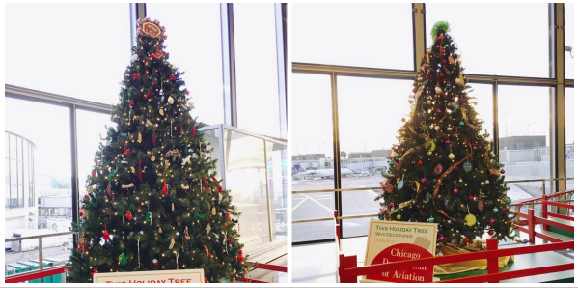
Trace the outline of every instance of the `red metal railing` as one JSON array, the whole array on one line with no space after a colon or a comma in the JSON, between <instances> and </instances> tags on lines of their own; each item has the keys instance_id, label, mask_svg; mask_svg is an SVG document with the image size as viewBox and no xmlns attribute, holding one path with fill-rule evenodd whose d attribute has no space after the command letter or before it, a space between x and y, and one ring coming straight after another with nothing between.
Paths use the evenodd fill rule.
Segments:
<instances>
[{"instance_id":1,"label":"red metal railing","mask_svg":"<svg viewBox=\"0 0 578 288\"><path fill-rule=\"evenodd\" d=\"M283 266L274 265L268 264L256 264L255 268L273 271L282 272L288 272L288 268ZM249 278L241 277L235 277L235 280L238 281L250 283L271 283L259 280ZM255 263L249 262L247 263L251 264Z\"/></svg>"},{"instance_id":2,"label":"red metal railing","mask_svg":"<svg viewBox=\"0 0 578 288\"><path fill-rule=\"evenodd\" d=\"M69 267L58 267L46 268L42 270L32 271L30 272L20 273L16 275L6 276L5 279L5 283L19 283L24 282L55 275L60 274L66 273Z\"/></svg>"},{"instance_id":3,"label":"red metal railing","mask_svg":"<svg viewBox=\"0 0 578 288\"><path fill-rule=\"evenodd\" d=\"M574 209L574 205L550 201L548 199L552 197L574 192L574 190L561 192L541 196L541 211L542 217L535 216L535 212L534 209L528 209L528 213L509 211L512 213L517 213L518 217L526 218L527 220L522 222L514 223L514 228L526 233L529 235L529 241L535 244L535 238L543 239L552 242L559 242L564 241L544 234L535 231L535 226L541 224L542 224L542 231L548 231L548 227L552 226L566 231L573 232L575 227L549 219L548 216L574 221L574 217L548 211L548 206L560 207L570 209ZM536 200L540 198L531 198ZM527 225L529 227L523 227Z\"/></svg>"},{"instance_id":4,"label":"red metal railing","mask_svg":"<svg viewBox=\"0 0 578 288\"><path fill-rule=\"evenodd\" d=\"M341 240L339 236L339 228L337 213L335 212L334 216L336 223L336 242L338 254L338 272L337 279L339 283L357 283L357 276L376 274L384 272L415 267L419 267L439 265L485 259L487 262L487 274L446 280L439 282L452 283L483 282L497 283L502 280L556 272L570 270L574 269L574 263L545 267L538 267L513 271L500 272L498 261L499 257L515 255L529 254L550 251L554 251L574 248L574 241L565 242L561 240L556 239L555 243L502 249L498 249L498 239L487 239L487 246L485 251L473 252L462 254L423 258L362 267L357 267L357 256L345 256L341 250ZM561 227L560 223L549 220L538 220L553 226Z\"/></svg>"}]
</instances>

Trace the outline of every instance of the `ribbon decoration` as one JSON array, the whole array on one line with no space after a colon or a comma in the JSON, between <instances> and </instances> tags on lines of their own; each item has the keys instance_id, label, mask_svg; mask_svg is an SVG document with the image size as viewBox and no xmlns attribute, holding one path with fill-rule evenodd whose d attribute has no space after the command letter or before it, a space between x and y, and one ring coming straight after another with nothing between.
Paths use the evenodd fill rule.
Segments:
<instances>
[{"instance_id":1,"label":"ribbon decoration","mask_svg":"<svg viewBox=\"0 0 578 288\"><path fill-rule=\"evenodd\" d=\"M436 211L437 211L453 221L456 222L456 219L448 215L445 211L438 209L435 203L435 197L438 192L441 185L443 179L453 171L454 171L455 167L471 157L473 157L473 150L466 137L464 136L463 136L465 141L464 142L468 143L469 149L470 149L470 153L460 160L448 168L440 177L436 182L436 185L434 190L432 194L434 197L432 198L432 202Z\"/></svg>"},{"instance_id":2,"label":"ribbon decoration","mask_svg":"<svg viewBox=\"0 0 578 288\"><path fill-rule=\"evenodd\" d=\"M476 127L474 126L468 122L468 118L467 116L464 108L460 108L460 109L462 113L464 122L469 128L473 129Z\"/></svg>"},{"instance_id":3,"label":"ribbon decoration","mask_svg":"<svg viewBox=\"0 0 578 288\"><path fill-rule=\"evenodd\" d=\"M413 133L417 134L418 136L419 137L425 140L426 141L422 144L414 147L406 151L402 157L400 157L399 161L399 165L401 165L402 160L408 155L414 151L418 150L425 147L429 141L430 139L428 135L423 133L416 133L414 129L410 126L412 125L407 125L408 130L409 130Z\"/></svg>"}]
</instances>

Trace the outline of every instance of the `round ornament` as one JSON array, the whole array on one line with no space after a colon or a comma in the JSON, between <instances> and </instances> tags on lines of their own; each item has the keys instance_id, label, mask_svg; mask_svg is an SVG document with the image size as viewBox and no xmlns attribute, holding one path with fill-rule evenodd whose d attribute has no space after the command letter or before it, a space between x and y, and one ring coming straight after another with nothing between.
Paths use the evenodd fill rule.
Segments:
<instances>
[{"instance_id":1,"label":"round ornament","mask_svg":"<svg viewBox=\"0 0 578 288\"><path fill-rule=\"evenodd\" d=\"M461 85L462 84L460 79L459 78L455 78L455 84L457 85Z\"/></svg>"},{"instance_id":2,"label":"round ornament","mask_svg":"<svg viewBox=\"0 0 578 288\"><path fill-rule=\"evenodd\" d=\"M511 202L511 198L506 196L506 197L503 198L502 201L507 208L510 208Z\"/></svg>"},{"instance_id":3,"label":"round ornament","mask_svg":"<svg viewBox=\"0 0 578 288\"><path fill-rule=\"evenodd\" d=\"M454 160L455 159L455 155L452 153L451 152L448 156L448 157L450 160Z\"/></svg>"},{"instance_id":4,"label":"round ornament","mask_svg":"<svg viewBox=\"0 0 578 288\"><path fill-rule=\"evenodd\" d=\"M153 266L156 267L158 266L158 260L157 259L153 259L152 262Z\"/></svg>"},{"instance_id":5,"label":"round ornament","mask_svg":"<svg viewBox=\"0 0 578 288\"><path fill-rule=\"evenodd\" d=\"M470 213L466 215L465 218L466 223L465 224L471 227L477 223L477 220L476 216Z\"/></svg>"},{"instance_id":6,"label":"round ornament","mask_svg":"<svg viewBox=\"0 0 578 288\"><path fill-rule=\"evenodd\" d=\"M392 183L387 183L387 185L385 185L385 192L388 192L386 193L391 194L392 191L393 193L393 185L390 184Z\"/></svg>"},{"instance_id":7,"label":"round ornament","mask_svg":"<svg viewBox=\"0 0 578 288\"><path fill-rule=\"evenodd\" d=\"M428 218L428 222L431 223L435 222L434 221L434 219L435 218L432 217Z\"/></svg>"},{"instance_id":8,"label":"round ornament","mask_svg":"<svg viewBox=\"0 0 578 288\"><path fill-rule=\"evenodd\" d=\"M493 208L493 212L496 213L500 210L497 208Z\"/></svg>"},{"instance_id":9,"label":"round ornament","mask_svg":"<svg viewBox=\"0 0 578 288\"><path fill-rule=\"evenodd\" d=\"M443 169L442 165L441 164L437 164L434 168L434 172L436 175L440 175L442 173Z\"/></svg>"},{"instance_id":10,"label":"round ornament","mask_svg":"<svg viewBox=\"0 0 578 288\"><path fill-rule=\"evenodd\" d=\"M443 91L440 87L436 87L435 89L435 93L439 95L443 93Z\"/></svg>"},{"instance_id":11,"label":"round ornament","mask_svg":"<svg viewBox=\"0 0 578 288\"><path fill-rule=\"evenodd\" d=\"M453 191L454 194L458 194L458 189L455 188Z\"/></svg>"},{"instance_id":12,"label":"round ornament","mask_svg":"<svg viewBox=\"0 0 578 288\"><path fill-rule=\"evenodd\" d=\"M423 165L423 161L419 160L417 164L419 165L417 166L422 166Z\"/></svg>"},{"instance_id":13,"label":"round ornament","mask_svg":"<svg viewBox=\"0 0 578 288\"><path fill-rule=\"evenodd\" d=\"M489 222L492 226L495 222L495 218L494 220L493 218L489 220Z\"/></svg>"},{"instance_id":14,"label":"round ornament","mask_svg":"<svg viewBox=\"0 0 578 288\"><path fill-rule=\"evenodd\" d=\"M398 221L399 220L401 219L401 215L399 213L397 216Z\"/></svg>"},{"instance_id":15,"label":"round ornament","mask_svg":"<svg viewBox=\"0 0 578 288\"><path fill-rule=\"evenodd\" d=\"M500 172L501 174L505 174L506 171L503 169L501 169Z\"/></svg>"},{"instance_id":16,"label":"round ornament","mask_svg":"<svg viewBox=\"0 0 578 288\"><path fill-rule=\"evenodd\" d=\"M167 102L170 104L173 104L174 102L174 98L172 96L169 96L168 100L167 98Z\"/></svg>"},{"instance_id":17,"label":"round ornament","mask_svg":"<svg viewBox=\"0 0 578 288\"><path fill-rule=\"evenodd\" d=\"M493 236L494 235L494 231L493 230L489 230L488 232L489 236Z\"/></svg>"},{"instance_id":18,"label":"round ornament","mask_svg":"<svg viewBox=\"0 0 578 288\"><path fill-rule=\"evenodd\" d=\"M466 160L468 161L465 161L463 165L462 164L464 171L469 172L471 172L473 168L473 166L471 162L472 161Z\"/></svg>"},{"instance_id":19,"label":"round ornament","mask_svg":"<svg viewBox=\"0 0 578 288\"><path fill-rule=\"evenodd\" d=\"M466 124L462 121L460 121L459 126L463 126Z\"/></svg>"},{"instance_id":20,"label":"round ornament","mask_svg":"<svg viewBox=\"0 0 578 288\"><path fill-rule=\"evenodd\" d=\"M428 179L424 178L422 180L421 178L421 183L424 184L425 184L427 180Z\"/></svg>"}]
</instances>

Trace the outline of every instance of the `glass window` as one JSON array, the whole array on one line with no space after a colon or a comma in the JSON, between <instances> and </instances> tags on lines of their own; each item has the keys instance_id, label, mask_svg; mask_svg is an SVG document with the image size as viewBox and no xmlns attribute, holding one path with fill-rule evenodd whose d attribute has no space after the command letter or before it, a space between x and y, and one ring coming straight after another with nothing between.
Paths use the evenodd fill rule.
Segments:
<instances>
[{"instance_id":1,"label":"glass window","mask_svg":"<svg viewBox=\"0 0 578 288\"><path fill-rule=\"evenodd\" d=\"M190 112L193 117L199 117L199 121L212 125L224 122L222 61L220 4L182 4L146 3L147 13L152 19L157 19L167 30L165 44L167 46L166 51L170 53L170 62L178 67L180 72L185 72L182 76L187 86L192 101L196 108Z\"/></svg>"},{"instance_id":2,"label":"glass window","mask_svg":"<svg viewBox=\"0 0 578 288\"><path fill-rule=\"evenodd\" d=\"M426 4L426 32L428 46L433 43L429 33L434 23L438 21L446 21L450 23L451 34L461 52L463 66L466 74L482 74L545 77L549 77L549 51L548 8L547 3L535 4L486 4L432 4ZM491 14L491 20L487 16Z\"/></svg>"},{"instance_id":3,"label":"glass window","mask_svg":"<svg viewBox=\"0 0 578 288\"><path fill-rule=\"evenodd\" d=\"M9 169L11 174L15 175L24 171L30 171L28 181L19 185L11 185L12 192L10 202L10 208L23 208L26 201L26 207L33 207L40 201L42 209L61 208L71 208L72 204L70 184L71 179L70 154L69 111L67 107L58 106L37 102L29 102L5 97L5 128L8 133L14 133L22 136L24 140L23 146L33 142L36 146L30 150L28 161L19 161L21 166L11 165ZM53 226L56 221L63 222L62 225L58 224L56 228L58 232L68 232L72 217L70 213L55 220L55 215L40 215L39 209L14 209L10 212L13 217L5 219L5 235L11 237L15 235L27 236L50 233L50 231L40 230L42 223L48 223L49 227ZM38 261L38 253L29 252L36 250L38 241L31 241L10 242L6 246L6 266L15 265L19 262ZM43 257L66 260L70 254L71 242L66 240L56 244L47 239L43 244L55 247L43 251ZM37 187L28 183L38 183Z\"/></svg>"},{"instance_id":4,"label":"glass window","mask_svg":"<svg viewBox=\"0 0 578 288\"><path fill-rule=\"evenodd\" d=\"M274 137L279 137L281 133L280 128L277 53L277 44L275 24L275 10L274 4L234 4L235 32L235 54L237 114L238 128Z\"/></svg>"},{"instance_id":5,"label":"glass window","mask_svg":"<svg viewBox=\"0 0 578 288\"><path fill-rule=\"evenodd\" d=\"M565 47L572 47L572 52L567 51L565 55L565 79L574 79L574 56L576 52L574 45L574 3L564 3L565 9L564 8L565 15L565 25L564 23L565 31Z\"/></svg>"},{"instance_id":6,"label":"glass window","mask_svg":"<svg viewBox=\"0 0 578 288\"><path fill-rule=\"evenodd\" d=\"M237 209L241 214L239 221L239 230L242 231L240 240L245 246L247 250L257 247L270 241L269 230L269 225L270 221L269 214L270 208L267 204L272 202L267 200L267 188L264 140L228 129L226 129L224 137L224 144L226 175L226 188L232 190L233 200Z\"/></svg>"},{"instance_id":7,"label":"glass window","mask_svg":"<svg viewBox=\"0 0 578 288\"><path fill-rule=\"evenodd\" d=\"M292 74L291 117L291 138L292 152L291 159L292 191L334 189L334 166L333 153L331 87L330 77L326 75L304 74ZM332 217L335 209L335 192L319 192L317 193L304 193L292 194L292 220L297 220ZM334 222L329 221L292 224L292 242L296 242L334 238Z\"/></svg>"},{"instance_id":8,"label":"glass window","mask_svg":"<svg viewBox=\"0 0 578 288\"><path fill-rule=\"evenodd\" d=\"M502 85L498 87L499 98L499 154L500 162L504 165L506 181L513 180L547 179L551 178L550 169L550 134L549 103L551 88L547 87L515 86ZM509 184L508 196L513 200L542 196L541 182ZM546 193L550 193L550 184L546 181ZM520 109L520 103L527 103L524 108Z\"/></svg>"},{"instance_id":9,"label":"glass window","mask_svg":"<svg viewBox=\"0 0 578 288\"><path fill-rule=\"evenodd\" d=\"M565 89L565 156L566 174L565 174L567 178L574 177L574 111L574 96L573 92L574 88L569 87ZM570 190L574 189L573 184L574 180L567 180L566 183L566 190Z\"/></svg>"},{"instance_id":10,"label":"glass window","mask_svg":"<svg viewBox=\"0 0 578 288\"><path fill-rule=\"evenodd\" d=\"M401 118L406 117L411 109L406 97L399 97L411 94L413 80L401 80L339 76L337 81L339 105L339 129L341 149L342 188L360 188L359 190L342 192L343 208L343 215L355 215L375 213L379 212L379 205L374 201L375 197L381 193L381 188L371 189L375 187L379 187L383 177L381 173L383 169L387 169L392 146L397 142L398 129L402 126ZM370 218L360 218L344 221L344 237L367 235ZM381 127L376 131L376 125ZM390 123L385 126L381 123Z\"/></svg>"},{"instance_id":11,"label":"glass window","mask_svg":"<svg viewBox=\"0 0 578 288\"><path fill-rule=\"evenodd\" d=\"M414 70L413 51L413 29L411 4L293 4L290 11L292 15L291 32L291 53L293 62L340 65L362 67Z\"/></svg>"},{"instance_id":12,"label":"glass window","mask_svg":"<svg viewBox=\"0 0 578 288\"><path fill-rule=\"evenodd\" d=\"M288 180L287 146L272 142L266 141L267 149L267 169L269 193L273 195L274 212L275 214L273 218L275 223L276 239L287 237L288 229L288 198L289 189L288 184L289 178Z\"/></svg>"},{"instance_id":13,"label":"glass window","mask_svg":"<svg viewBox=\"0 0 578 288\"><path fill-rule=\"evenodd\" d=\"M493 98L492 86L491 84L469 83L471 87L470 91L467 95L476 99L471 100L471 102L474 102L474 108L478 114L477 118L485 121L482 125L483 129L482 131L488 131L489 135L493 140Z\"/></svg>"},{"instance_id":14,"label":"glass window","mask_svg":"<svg viewBox=\"0 0 578 288\"><path fill-rule=\"evenodd\" d=\"M78 179L81 195L86 191L85 183L88 177L91 173L95 163L94 160L96 153L99 149L99 143L105 144L105 140L100 141L101 137L105 138L107 134L105 127L114 127L118 126L114 122L110 121L110 114L106 114L80 110L76 110L77 115L77 129L78 165Z\"/></svg>"},{"instance_id":15,"label":"glass window","mask_svg":"<svg viewBox=\"0 0 578 288\"><path fill-rule=\"evenodd\" d=\"M130 60L130 23L129 4L33 4L6 4L6 18L5 41L12 44L6 46L6 70L6 83L33 89L86 100L108 103L117 103L124 71ZM22 63L23 59L28 63L34 63L34 69ZM38 44L42 44L42 51L38 50ZM48 22L46 15L51 15Z\"/></svg>"}]
</instances>

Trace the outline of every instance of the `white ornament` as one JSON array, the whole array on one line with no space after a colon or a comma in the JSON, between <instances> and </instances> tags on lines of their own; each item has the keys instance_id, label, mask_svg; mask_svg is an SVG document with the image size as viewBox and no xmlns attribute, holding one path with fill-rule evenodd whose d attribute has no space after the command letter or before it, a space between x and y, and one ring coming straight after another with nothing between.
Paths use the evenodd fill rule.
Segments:
<instances>
[{"instance_id":1,"label":"white ornament","mask_svg":"<svg viewBox=\"0 0 578 288\"><path fill-rule=\"evenodd\" d=\"M487 180L483 183L487 185L489 184L489 180Z\"/></svg>"},{"instance_id":2,"label":"white ornament","mask_svg":"<svg viewBox=\"0 0 578 288\"><path fill-rule=\"evenodd\" d=\"M435 89L435 93L439 95L443 93L443 91L440 87L436 87Z\"/></svg>"},{"instance_id":3,"label":"white ornament","mask_svg":"<svg viewBox=\"0 0 578 288\"><path fill-rule=\"evenodd\" d=\"M455 78L455 84L457 85L461 85L462 84L460 78Z\"/></svg>"},{"instance_id":4,"label":"white ornament","mask_svg":"<svg viewBox=\"0 0 578 288\"><path fill-rule=\"evenodd\" d=\"M184 189L189 189L190 187L189 186L185 184L181 184L181 188Z\"/></svg>"},{"instance_id":5,"label":"white ornament","mask_svg":"<svg viewBox=\"0 0 578 288\"><path fill-rule=\"evenodd\" d=\"M182 159L182 164L183 166L187 164L188 163L190 163L191 157L191 155L188 156Z\"/></svg>"},{"instance_id":6,"label":"white ornament","mask_svg":"<svg viewBox=\"0 0 578 288\"><path fill-rule=\"evenodd\" d=\"M455 155L452 153L451 152L448 156L448 157L450 160L454 160L455 159Z\"/></svg>"},{"instance_id":7,"label":"white ornament","mask_svg":"<svg viewBox=\"0 0 578 288\"><path fill-rule=\"evenodd\" d=\"M138 53L137 55L136 53L132 55L130 59L131 61L131 63L137 60L138 60Z\"/></svg>"},{"instance_id":8,"label":"white ornament","mask_svg":"<svg viewBox=\"0 0 578 288\"><path fill-rule=\"evenodd\" d=\"M161 109L159 109L159 114L162 116L164 116L164 111L161 107Z\"/></svg>"},{"instance_id":9,"label":"white ornament","mask_svg":"<svg viewBox=\"0 0 578 288\"><path fill-rule=\"evenodd\" d=\"M174 102L174 98L173 100L172 96L169 96L168 100L167 100L169 104L173 104Z\"/></svg>"},{"instance_id":10,"label":"white ornament","mask_svg":"<svg viewBox=\"0 0 578 288\"><path fill-rule=\"evenodd\" d=\"M109 146L110 144L110 140L106 140L105 142L106 146Z\"/></svg>"}]
</instances>

